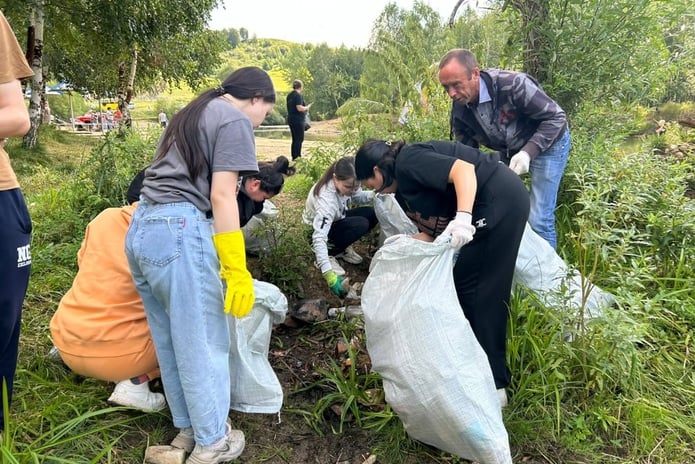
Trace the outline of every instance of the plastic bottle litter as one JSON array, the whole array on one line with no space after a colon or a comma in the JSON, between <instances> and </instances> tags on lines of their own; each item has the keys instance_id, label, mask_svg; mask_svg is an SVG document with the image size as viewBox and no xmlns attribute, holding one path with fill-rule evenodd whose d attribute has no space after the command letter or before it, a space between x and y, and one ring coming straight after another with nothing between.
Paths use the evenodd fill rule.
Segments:
<instances>
[{"instance_id":1,"label":"plastic bottle litter","mask_svg":"<svg viewBox=\"0 0 695 464\"><path fill-rule=\"evenodd\" d=\"M340 314L345 314L346 318L351 318L363 315L362 309L360 305L349 305L344 307L332 308L328 308L328 318L336 318Z\"/></svg>"}]
</instances>

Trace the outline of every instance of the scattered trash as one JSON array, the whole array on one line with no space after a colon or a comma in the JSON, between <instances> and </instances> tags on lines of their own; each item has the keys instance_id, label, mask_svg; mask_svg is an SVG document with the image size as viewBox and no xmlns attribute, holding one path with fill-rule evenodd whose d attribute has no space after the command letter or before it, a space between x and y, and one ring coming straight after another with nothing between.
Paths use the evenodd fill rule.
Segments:
<instances>
[{"instance_id":1,"label":"scattered trash","mask_svg":"<svg viewBox=\"0 0 695 464\"><path fill-rule=\"evenodd\" d=\"M324 321L328 318L328 313L327 302L322 299L305 299L299 301L292 310L291 315L294 318L304 322L313 323Z\"/></svg>"},{"instance_id":2,"label":"scattered trash","mask_svg":"<svg viewBox=\"0 0 695 464\"><path fill-rule=\"evenodd\" d=\"M350 305L342 307L334 308L329 308L327 314L329 318L336 318L340 314L344 314L348 319L351 318L361 316L363 315L362 309L360 305Z\"/></svg>"},{"instance_id":3,"label":"scattered trash","mask_svg":"<svg viewBox=\"0 0 695 464\"><path fill-rule=\"evenodd\" d=\"M145 451L144 463L152 464L183 464L185 459L185 450L167 445L159 445L157 446L148 446Z\"/></svg>"},{"instance_id":4,"label":"scattered trash","mask_svg":"<svg viewBox=\"0 0 695 464\"><path fill-rule=\"evenodd\" d=\"M363 284L362 282L354 282L356 283L350 285L344 286L346 289L348 293L347 294L346 299L350 299L359 300Z\"/></svg>"}]
</instances>

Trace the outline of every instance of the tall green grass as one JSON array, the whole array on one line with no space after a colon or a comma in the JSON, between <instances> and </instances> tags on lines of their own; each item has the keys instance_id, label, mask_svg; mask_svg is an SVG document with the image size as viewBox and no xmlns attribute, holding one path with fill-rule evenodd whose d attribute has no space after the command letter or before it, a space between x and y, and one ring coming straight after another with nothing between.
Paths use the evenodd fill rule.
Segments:
<instances>
[{"instance_id":1,"label":"tall green grass","mask_svg":"<svg viewBox=\"0 0 695 464\"><path fill-rule=\"evenodd\" d=\"M544 462L657 463L695 462L695 377L692 352L695 321L695 204L687 192L693 182L693 153L680 160L662 153L671 144L695 144L694 132L671 127L667 141L650 134L637 137L647 112L613 108L587 107L572 120L573 148L563 182L558 217L561 254L589 280L616 295L616 306L589 323L562 307L546 307L521 287L513 294L507 351L513 378L505 420L517 463L529 458ZM25 307L21 354L14 398L0 450L1 462L101 462L140 463L146 444L164 442L171 423L166 414L141 415L116 408L102 408L111 387L102 381L80 378L45 357L51 345L47 323L74 276L76 252L88 221L104 208L123 204L125 191L133 175L150 161L159 131L114 135L97 140L42 131L40 150L25 153L15 145L9 146L34 220L32 277ZM338 361L326 363L312 389L318 393L316 403L299 412L319 430L339 433L349 427L362 427L373 433L372 449L389 462L463 462L408 438L399 420L383 402L378 375L359 370L359 350L350 349L348 366ZM282 214L278 231L296 235L264 260L266 275L290 275L284 286L299 286L310 254L306 245L301 243L299 214ZM284 192L290 204L302 204L313 179L344 152L324 147L298 164L298 174L289 180ZM345 153L366 136L440 138L441 120L419 123L415 118L405 132L393 132L389 124L382 131L362 121L347 122L352 134ZM364 336L362 328L353 321L339 320L322 328L347 341ZM326 412L335 405L341 413L337 421ZM573 342L563 340L569 328L575 334ZM65 155L52 156L56 148ZM298 253L302 259L287 260Z\"/></svg>"}]
</instances>

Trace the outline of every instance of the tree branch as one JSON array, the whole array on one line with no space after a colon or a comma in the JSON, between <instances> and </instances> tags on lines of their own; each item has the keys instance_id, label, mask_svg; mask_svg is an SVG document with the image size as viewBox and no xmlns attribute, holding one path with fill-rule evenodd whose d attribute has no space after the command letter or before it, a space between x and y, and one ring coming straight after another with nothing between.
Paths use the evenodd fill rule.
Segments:
<instances>
[{"instance_id":1,"label":"tree branch","mask_svg":"<svg viewBox=\"0 0 695 464\"><path fill-rule=\"evenodd\" d=\"M468 0L457 0L457 2L450 16L449 21L449 27L452 28L454 27L455 19L456 14L459 8L463 3L467 1Z\"/></svg>"}]
</instances>

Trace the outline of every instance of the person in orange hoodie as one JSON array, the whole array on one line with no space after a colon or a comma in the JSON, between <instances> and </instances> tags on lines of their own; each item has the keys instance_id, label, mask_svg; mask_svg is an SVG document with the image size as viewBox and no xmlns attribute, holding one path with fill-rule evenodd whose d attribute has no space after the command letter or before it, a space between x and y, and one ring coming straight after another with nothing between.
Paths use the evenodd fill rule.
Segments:
<instances>
[{"instance_id":1,"label":"person in orange hoodie","mask_svg":"<svg viewBox=\"0 0 695 464\"><path fill-rule=\"evenodd\" d=\"M166 405L164 395L150 391L149 382L160 376L157 358L146 318L142 301L133 283L124 249L126 233L137 203L119 208L108 208L95 217L86 228L85 236L77 256L79 269L72 286L60 301L58 308L50 323L50 329L53 341L63 361L73 371L83 376L116 382L116 386L108 401L114 404L133 407L148 412L162 410Z\"/></svg>"},{"instance_id":2,"label":"person in orange hoodie","mask_svg":"<svg viewBox=\"0 0 695 464\"><path fill-rule=\"evenodd\" d=\"M133 180L126 195L129 205L119 208L108 208L95 217L88 225L77 257L79 269L72 286L60 301L58 308L50 323L50 329L54 344L64 363L72 370L80 375L117 383L108 403L131 407L147 412L153 412L166 408L165 395L151 391L149 383L160 376L159 366L141 298L133 282L125 252L125 237L137 204L145 170L143 168ZM281 192L285 176L293 174L288 159L281 155L275 162L259 163L259 173L243 177L237 201L239 206L241 226L245 225L252 216L262 211L263 202Z\"/></svg>"}]
</instances>

